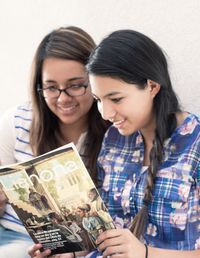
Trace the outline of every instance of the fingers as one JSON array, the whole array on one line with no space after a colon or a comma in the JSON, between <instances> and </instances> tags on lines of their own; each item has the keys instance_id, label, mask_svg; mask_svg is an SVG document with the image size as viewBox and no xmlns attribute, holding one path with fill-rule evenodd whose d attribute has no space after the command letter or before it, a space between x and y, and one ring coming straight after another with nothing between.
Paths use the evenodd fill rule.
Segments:
<instances>
[{"instance_id":1,"label":"fingers","mask_svg":"<svg viewBox=\"0 0 200 258\"><path fill-rule=\"evenodd\" d=\"M42 252L40 252L40 250L42 247L43 246L39 243L40 244L36 244L32 246L28 249L28 253L30 257L35 258L44 258L48 256L49 254L50 256L51 251L48 249Z\"/></svg>"},{"instance_id":2,"label":"fingers","mask_svg":"<svg viewBox=\"0 0 200 258\"><path fill-rule=\"evenodd\" d=\"M118 237L114 238L110 238L105 240L98 245L98 250L102 251L101 252L105 250L107 247L112 246L119 246L121 243L121 239Z\"/></svg>"},{"instance_id":3,"label":"fingers","mask_svg":"<svg viewBox=\"0 0 200 258\"><path fill-rule=\"evenodd\" d=\"M72 253L62 253L64 254L60 254L52 256L52 258L74 258L74 254ZM81 257L82 257L82 256L81 255Z\"/></svg>"},{"instance_id":4,"label":"fingers","mask_svg":"<svg viewBox=\"0 0 200 258\"><path fill-rule=\"evenodd\" d=\"M101 233L98 237L96 241L97 244L99 245L99 244L107 239L109 239L120 236L121 234L121 230L119 229L109 229L111 230L107 230Z\"/></svg>"},{"instance_id":5,"label":"fingers","mask_svg":"<svg viewBox=\"0 0 200 258\"><path fill-rule=\"evenodd\" d=\"M127 229L111 229L113 230L108 230L102 233L98 238L97 242L98 246L98 250L102 252L103 254L103 258L110 256L114 257L112 258L129 257L134 252L133 248L135 241L135 237L133 237L132 233Z\"/></svg>"},{"instance_id":6,"label":"fingers","mask_svg":"<svg viewBox=\"0 0 200 258\"><path fill-rule=\"evenodd\" d=\"M36 244L32 246L28 249L28 253L30 257L36 257L36 255L40 253L39 249L43 246L40 244Z\"/></svg>"}]
</instances>

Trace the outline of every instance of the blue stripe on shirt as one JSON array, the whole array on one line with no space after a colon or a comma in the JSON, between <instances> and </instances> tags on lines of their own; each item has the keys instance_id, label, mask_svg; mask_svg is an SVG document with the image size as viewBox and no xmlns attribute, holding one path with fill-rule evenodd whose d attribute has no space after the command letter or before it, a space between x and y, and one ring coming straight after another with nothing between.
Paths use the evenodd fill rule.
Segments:
<instances>
[{"instance_id":1,"label":"blue stripe on shirt","mask_svg":"<svg viewBox=\"0 0 200 258\"><path fill-rule=\"evenodd\" d=\"M4 214L7 215L7 216L19 221L21 221L13 215L9 213L8 213L6 210Z\"/></svg>"},{"instance_id":2,"label":"blue stripe on shirt","mask_svg":"<svg viewBox=\"0 0 200 258\"><path fill-rule=\"evenodd\" d=\"M27 112L32 112L32 111L31 107L30 109L28 109L22 106L20 106L19 105L18 110L21 110Z\"/></svg>"},{"instance_id":3,"label":"blue stripe on shirt","mask_svg":"<svg viewBox=\"0 0 200 258\"><path fill-rule=\"evenodd\" d=\"M32 121L32 119L31 118L27 118L20 116L16 115L13 117L17 118L27 121Z\"/></svg>"},{"instance_id":4,"label":"blue stripe on shirt","mask_svg":"<svg viewBox=\"0 0 200 258\"><path fill-rule=\"evenodd\" d=\"M24 224L20 222L20 221L8 219L9 218L2 217L1 220L9 221L10 222L20 225L20 226Z\"/></svg>"},{"instance_id":5,"label":"blue stripe on shirt","mask_svg":"<svg viewBox=\"0 0 200 258\"><path fill-rule=\"evenodd\" d=\"M18 137L16 137L16 140L25 144L30 144L30 142L28 141L23 140Z\"/></svg>"},{"instance_id":6,"label":"blue stripe on shirt","mask_svg":"<svg viewBox=\"0 0 200 258\"><path fill-rule=\"evenodd\" d=\"M29 132L29 130L23 127L19 126L15 126L16 129L21 129L27 132Z\"/></svg>"},{"instance_id":7,"label":"blue stripe on shirt","mask_svg":"<svg viewBox=\"0 0 200 258\"><path fill-rule=\"evenodd\" d=\"M33 154L29 153L16 149L14 150L19 153L20 153L33 157Z\"/></svg>"}]
</instances>

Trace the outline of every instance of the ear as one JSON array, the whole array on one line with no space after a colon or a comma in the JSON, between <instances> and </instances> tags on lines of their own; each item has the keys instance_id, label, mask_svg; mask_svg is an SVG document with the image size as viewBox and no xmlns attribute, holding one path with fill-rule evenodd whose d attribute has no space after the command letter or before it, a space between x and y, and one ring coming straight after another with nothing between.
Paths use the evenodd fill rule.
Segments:
<instances>
[{"instance_id":1,"label":"ear","mask_svg":"<svg viewBox=\"0 0 200 258\"><path fill-rule=\"evenodd\" d=\"M147 87L149 88L150 92L150 93L153 99L155 96L156 96L160 89L160 84L156 82L149 79L147 81Z\"/></svg>"}]
</instances>

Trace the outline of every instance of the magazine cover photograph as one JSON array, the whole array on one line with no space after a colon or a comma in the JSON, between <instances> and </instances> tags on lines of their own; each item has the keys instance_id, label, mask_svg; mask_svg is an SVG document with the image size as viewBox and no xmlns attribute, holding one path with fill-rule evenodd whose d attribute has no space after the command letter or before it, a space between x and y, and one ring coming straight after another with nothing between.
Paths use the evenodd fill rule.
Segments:
<instances>
[{"instance_id":1,"label":"magazine cover photograph","mask_svg":"<svg viewBox=\"0 0 200 258\"><path fill-rule=\"evenodd\" d=\"M49 248L52 250L52 255L67 252L72 252L85 250L92 247L96 248L95 240L103 230L114 228L113 220L108 213L102 200L89 174L78 153L74 144L70 143L61 148L55 150L26 162L1 168L0 169L0 186L5 193L10 203L35 243L42 243L44 249Z\"/></svg>"}]
</instances>

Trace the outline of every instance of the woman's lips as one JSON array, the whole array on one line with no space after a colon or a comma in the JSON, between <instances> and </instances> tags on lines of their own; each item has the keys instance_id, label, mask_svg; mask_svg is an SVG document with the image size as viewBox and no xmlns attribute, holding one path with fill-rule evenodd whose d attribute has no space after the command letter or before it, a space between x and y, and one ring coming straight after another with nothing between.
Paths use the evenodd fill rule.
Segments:
<instances>
[{"instance_id":1,"label":"woman's lips","mask_svg":"<svg viewBox=\"0 0 200 258\"><path fill-rule=\"evenodd\" d=\"M113 125L117 128L119 129L123 127L125 120L124 118L123 120L121 120L113 122Z\"/></svg>"},{"instance_id":2,"label":"woman's lips","mask_svg":"<svg viewBox=\"0 0 200 258\"><path fill-rule=\"evenodd\" d=\"M58 106L60 107L58 107L60 112L63 114L70 114L76 111L78 105L70 105L72 106L62 107Z\"/></svg>"}]
</instances>

